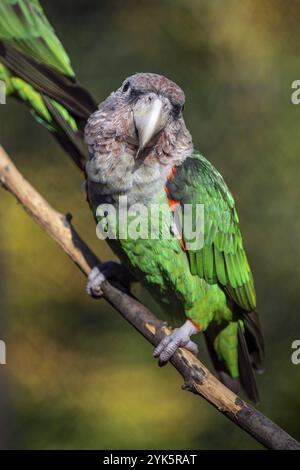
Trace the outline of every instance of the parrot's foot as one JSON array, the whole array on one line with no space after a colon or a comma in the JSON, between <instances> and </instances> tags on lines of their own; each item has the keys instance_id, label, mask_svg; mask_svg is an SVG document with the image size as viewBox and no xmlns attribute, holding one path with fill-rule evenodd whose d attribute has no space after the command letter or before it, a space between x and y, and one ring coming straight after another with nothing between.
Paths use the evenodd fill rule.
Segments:
<instances>
[{"instance_id":1,"label":"parrot's foot","mask_svg":"<svg viewBox=\"0 0 300 470\"><path fill-rule=\"evenodd\" d=\"M130 290L130 284L133 280L125 267L118 263L112 261L108 261L94 267L91 271L88 276L88 280L86 288L87 293L94 298L99 298L104 294L101 287L104 281L108 280L125 292Z\"/></svg>"},{"instance_id":2,"label":"parrot's foot","mask_svg":"<svg viewBox=\"0 0 300 470\"><path fill-rule=\"evenodd\" d=\"M153 354L154 358L159 358L159 363L162 364L168 361L173 355L179 347L183 347L189 350L196 355L198 354L198 347L192 340L191 342L190 336L199 332L192 322L188 319L180 328L176 328L172 333L164 338L159 344L156 348Z\"/></svg>"}]
</instances>

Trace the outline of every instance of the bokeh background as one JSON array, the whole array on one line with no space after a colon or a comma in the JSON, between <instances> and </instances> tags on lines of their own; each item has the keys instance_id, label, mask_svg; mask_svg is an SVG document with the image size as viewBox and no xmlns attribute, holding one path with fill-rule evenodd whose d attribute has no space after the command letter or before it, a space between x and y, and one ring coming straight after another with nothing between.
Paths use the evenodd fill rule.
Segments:
<instances>
[{"instance_id":1,"label":"bokeh background","mask_svg":"<svg viewBox=\"0 0 300 470\"><path fill-rule=\"evenodd\" d=\"M159 0L105 0L74 0L70 1L44 0L42 4L70 56L79 80L89 89L99 102L118 86L125 77L137 71L150 71L164 74L182 85L187 97L185 118L196 145L221 171L235 196L239 211L244 239L256 280L259 310L264 328L267 350L266 372L258 378L262 398L258 408L294 436L300 439L300 367L291 363L291 342L300 338L300 270L299 215L300 141L299 136L300 108L291 103L291 83L300 77L299 57L300 35L300 2L291 0ZM94 301L85 295L85 279L59 248L28 217L8 193L0 191L0 278L1 338L7 343L7 366L0 366L1 396L0 405L1 447L47 449L60 448L135 449L139 448L198 449L255 449L261 446L199 398L180 390L182 380L170 365L160 370L152 358L152 348L103 301ZM26 177L60 211L73 213L75 227L101 257L106 260L112 256L105 244L96 238L95 227L82 190L82 176L48 133L35 122L25 106L10 100L6 106L0 106L1 141ZM137 287L135 291L155 312L160 312L147 293ZM202 358L208 362L203 342L199 337Z\"/></svg>"}]
</instances>

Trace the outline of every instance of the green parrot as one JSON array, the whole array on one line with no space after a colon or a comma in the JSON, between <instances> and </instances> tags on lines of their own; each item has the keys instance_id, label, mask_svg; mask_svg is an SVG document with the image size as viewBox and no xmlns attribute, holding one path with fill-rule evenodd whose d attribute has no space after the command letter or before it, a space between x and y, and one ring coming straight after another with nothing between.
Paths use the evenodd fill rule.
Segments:
<instances>
[{"instance_id":1,"label":"green parrot","mask_svg":"<svg viewBox=\"0 0 300 470\"><path fill-rule=\"evenodd\" d=\"M69 59L62 45L48 21L38 0L0 0L0 80L4 81L6 89L6 95L14 97L28 105L36 119L48 129L69 154L80 168L84 167L86 156L86 148L83 142L82 135L83 128L88 117L96 108L96 104L90 94L78 84Z\"/></svg>"},{"instance_id":2,"label":"green parrot","mask_svg":"<svg viewBox=\"0 0 300 470\"><path fill-rule=\"evenodd\" d=\"M162 363L168 361L178 347L185 347L197 354L197 346L190 338L194 333L203 332L214 366L221 380L236 392L240 382L253 402L259 399L253 369L261 372L264 347L256 306L255 293L251 271L244 250L234 201L220 174L203 156L194 150L191 137L183 120L184 93L174 82L155 74L137 74L125 80L121 87L97 107L91 95L78 84L66 53L37 0L0 0L0 79L5 82L7 95L12 96L27 104L38 121L45 126L86 173L88 198L97 223L116 223L102 216L98 209L104 204L120 212L120 196L127 197L127 211L137 203L148 209L141 224L149 221L149 208L155 204L172 224L165 227L164 233L180 230L180 221L176 220L176 211L187 204L194 207L201 203L204 208L204 244L197 250L190 249L186 237L164 237L160 232L158 239L129 237L112 237L108 242L123 264L105 263L92 270L87 286L88 293L94 297L100 297L102 280L117 278L125 285L134 280L142 282L172 318L184 319L184 323L158 345L153 355ZM85 139L89 147L88 160L83 138L83 130L87 120Z\"/></svg>"},{"instance_id":3,"label":"green parrot","mask_svg":"<svg viewBox=\"0 0 300 470\"><path fill-rule=\"evenodd\" d=\"M185 347L196 354L198 349L191 336L201 331L205 337L212 360L220 379L236 392L241 382L251 400L258 401L258 393L253 370L261 371L264 345L257 313L254 283L243 245L235 203L222 177L209 161L193 148L192 139L183 119L185 95L179 86L165 77L154 73L137 73L124 81L120 87L108 97L90 117L85 129L85 139L89 147L89 156L86 167L88 198L98 224L99 232L108 242L131 277L141 282L169 314L184 319L184 323L161 341L153 353L161 363L168 361L179 347ZM183 219L176 215L178 208L190 207L195 215L200 204L204 209L204 220L198 231L203 233L203 243L196 247L191 244L187 231L182 231ZM117 269L110 265L93 268L86 288L93 297L101 296L101 284L106 277L117 277ZM161 223L155 226L154 237L150 231L154 206L159 211ZM135 232L129 231L132 223L138 228ZM137 207L141 208L137 220ZM124 230L125 219L128 226Z\"/></svg>"}]
</instances>

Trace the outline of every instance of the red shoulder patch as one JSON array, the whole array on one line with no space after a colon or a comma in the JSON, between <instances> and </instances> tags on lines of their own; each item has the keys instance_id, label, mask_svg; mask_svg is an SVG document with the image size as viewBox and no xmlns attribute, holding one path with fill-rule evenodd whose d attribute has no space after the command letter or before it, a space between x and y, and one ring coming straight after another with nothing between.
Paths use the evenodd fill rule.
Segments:
<instances>
[{"instance_id":1,"label":"red shoulder patch","mask_svg":"<svg viewBox=\"0 0 300 470\"><path fill-rule=\"evenodd\" d=\"M178 207L180 205L180 201L172 199L170 196L169 191L167 186L165 184L164 189L165 191L167 196L168 204L171 210L174 212L177 206ZM177 167L174 165L169 172L167 176L167 180L169 181L172 179L176 172ZM179 239L180 244L183 251L185 251L185 244L183 240L184 239Z\"/></svg>"},{"instance_id":2,"label":"red shoulder patch","mask_svg":"<svg viewBox=\"0 0 300 470\"><path fill-rule=\"evenodd\" d=\"M176 166L175 164L170 170L167 176L168 181L171 180L176 172L177 167Z\"/></svg>"}]
</instances>

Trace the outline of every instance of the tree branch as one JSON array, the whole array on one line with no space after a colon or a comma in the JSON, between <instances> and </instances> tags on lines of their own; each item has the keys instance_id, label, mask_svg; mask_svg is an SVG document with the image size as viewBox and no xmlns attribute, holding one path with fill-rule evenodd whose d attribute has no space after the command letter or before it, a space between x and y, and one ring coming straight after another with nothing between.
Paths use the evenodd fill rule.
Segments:
<instances>
[{"instance_id":1,"label":"tree branch","mask_svg":"<svg viewBox=\"0 0 300 470\"><path fill-rule=\"evenodd\" d=\"M184 349L179 349L174 355L170 361L182 376L184 380L183 388L205 399L224 415L251 435L259 442L269 449L289 449L300 450L300 444L279 427L253 407L242 400L227 388L191 353ZM0 145L0 182L22 205L25 210L38 224L45 231L57 242L84 274L88 275L91 269L101 262L78 235L71 223L71 216L59 213L27 182L15 166L2 147ZM140 333L155 347L163 337L171 332L170 328L156 317L144 306L135 299L114 287L109 282L105 282L103 286L104 298Z\"/></svg>"}]
</instances>

